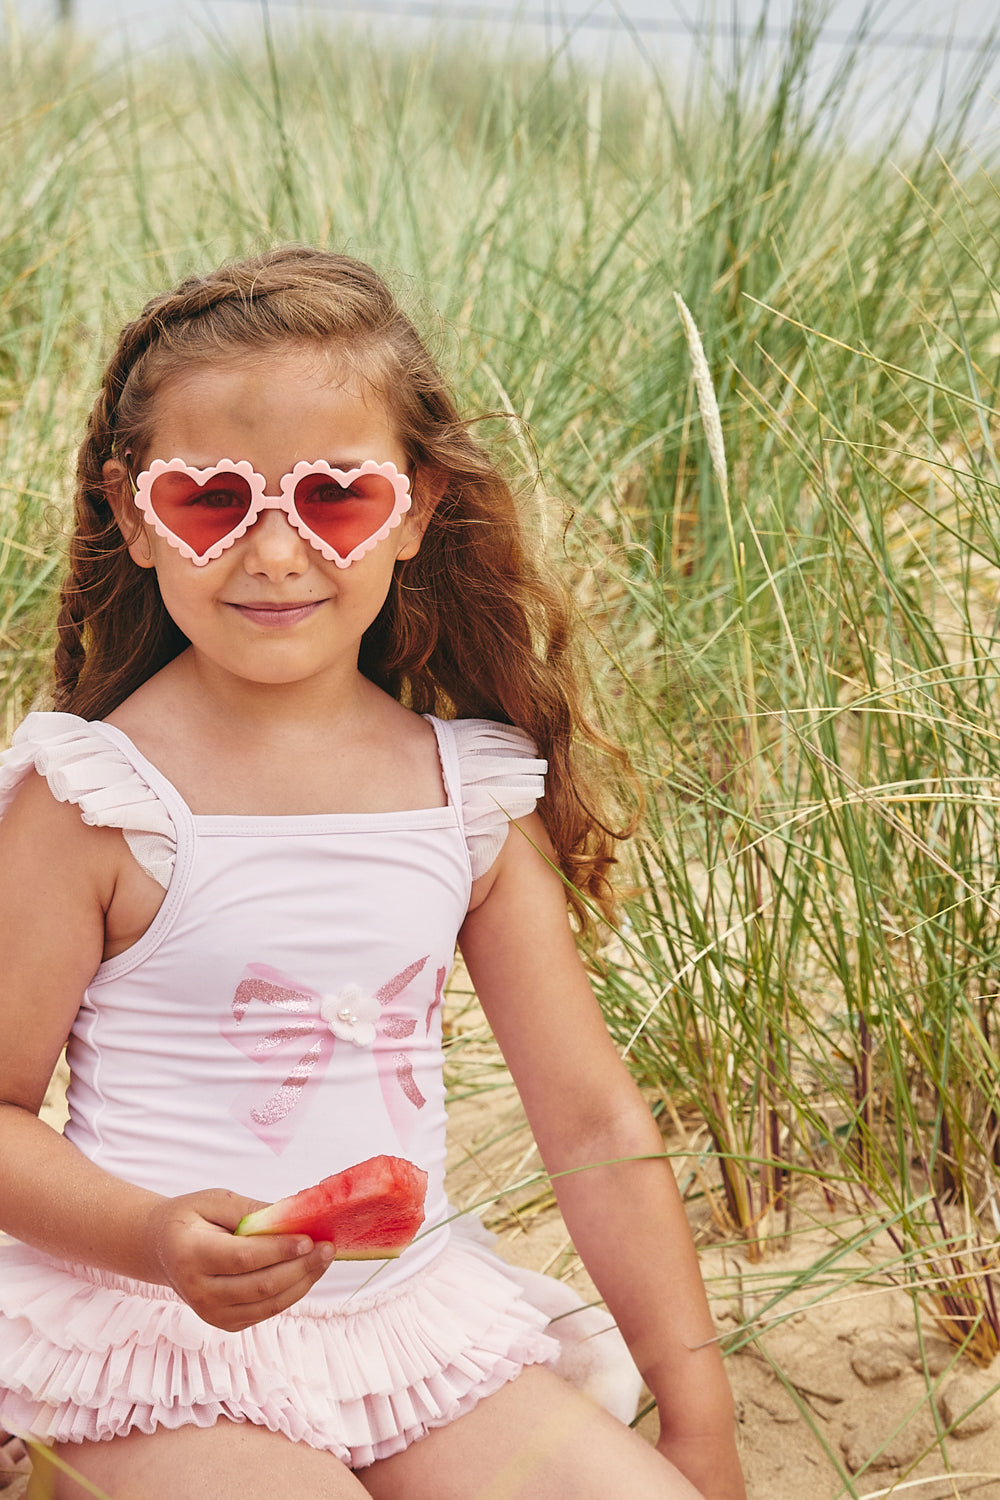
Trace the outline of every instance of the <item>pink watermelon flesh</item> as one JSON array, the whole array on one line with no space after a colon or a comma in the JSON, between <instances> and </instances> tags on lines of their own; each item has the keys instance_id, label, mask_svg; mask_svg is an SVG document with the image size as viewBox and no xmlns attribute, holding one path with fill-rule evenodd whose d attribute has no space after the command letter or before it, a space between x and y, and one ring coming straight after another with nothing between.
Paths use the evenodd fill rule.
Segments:
<instances>
[{"instance_id":1,"label":"pink watermelon flesh","mask_svg":"<svg viewBox=\"0 0 1000 1500\"><path fill-rule=\"evenodd\" d=\"M424 1220L424 1203L428 1174L405 1159L380 1155L340 1171L313 1186L245 1217L234 1232L239 1235L268 1234L301 1234L334 1244L336 1259L386 1259L398 1257L413 1239Z\"/></svg>"}]
</instances>

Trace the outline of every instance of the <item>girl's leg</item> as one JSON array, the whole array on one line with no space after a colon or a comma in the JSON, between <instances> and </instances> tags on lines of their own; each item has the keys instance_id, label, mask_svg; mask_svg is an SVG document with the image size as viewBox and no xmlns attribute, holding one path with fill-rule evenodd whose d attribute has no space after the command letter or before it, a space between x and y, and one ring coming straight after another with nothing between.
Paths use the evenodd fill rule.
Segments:
<instances>
[{"instance_id":1,"label":"girl's leg","mask_svg":"<svg viewBox=\"0 0 1000 1500\"><path fill-rule=\"evenodd\" d=\"M533 1367L449 1426L434 1430L400 1454L378 1462L357 1474L374 1500L602 1500L623 1495L630 1500L700 1500L699 1492L649 1444L544 1367Z\"/></svg>"},{"instance_id":2,"label":"girl's leg","mask_svg":"<svg viewBox=\"0 0 1000 1500\"><path fill-rule=\"evenodd\" d=\"M221 1420L211 1429L188 1426L174 1430L158 1429L151 1436L138 1432L107 1441L57 1445L57 1455L114 1500L320 1500L364 1500L365 1490L337 1458L254 1425ZM40 1457L36 1458L28 1500L90 1500L90 1492Z\"/></svg>"}]
</instances>

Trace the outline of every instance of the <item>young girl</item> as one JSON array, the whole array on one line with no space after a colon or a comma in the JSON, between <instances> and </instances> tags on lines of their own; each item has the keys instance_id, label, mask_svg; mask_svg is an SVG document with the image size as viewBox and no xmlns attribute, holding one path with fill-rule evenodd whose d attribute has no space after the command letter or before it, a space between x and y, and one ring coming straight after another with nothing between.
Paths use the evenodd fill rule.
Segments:
<instances>
[{"instance_id":1,"label":"young girl","mask_svg":"<svg viewBox=\"0 0 1000 1500\"><path fill-rule=\"evenodd\" d=\"M681 1204L656 1129L608 1036L579 960L566 908L604 900L612 847L576 756L587 731L567 657L567 614L532 562L508 485L468 434L427 351L375 272L348 257L288 248L182 283L123 330L80 451L75 530L59 622L55 713L30 715L4 759L0 863L0 1230L0 1426L44 1440L85 1479L113 1497L493 1497L658 1500L742 1495L729 1393ZM559 1287L509 1270L446 1201L440 998L457 942L519 1090L572 1237L660 1407L658 1452L560 1376ZM331 1246L296 1235L234 1236L245 1213L378 1153L408 1158L428 1173L425 1229L397 1261L331 1263ZM64 1137L37 1119L52 1068L68 1038L72 1085ZM58 1498L84 1494L75 1479L36 1460Z\"/></svg>"}]
</instances>

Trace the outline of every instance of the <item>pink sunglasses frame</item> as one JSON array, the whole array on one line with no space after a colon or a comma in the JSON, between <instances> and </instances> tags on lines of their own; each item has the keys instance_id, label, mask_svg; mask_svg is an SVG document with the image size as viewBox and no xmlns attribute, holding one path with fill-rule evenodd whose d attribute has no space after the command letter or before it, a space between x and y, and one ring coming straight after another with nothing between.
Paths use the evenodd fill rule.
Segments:
<instances>
[{"instance_id":1,"label":"pink sunglasses frame","mask_svg":"<svg viewBox=\"0 0 1000 1500\"><path fill-rule=\"evenodd\" d=\"M203 566L215 559L244 536L263 511L269 509L282 509L295 530L329 561L344 569L389 536L390 531L399 525L412 503L409 478L391 462L381 463L368 459L358 467L346 470L334 468L324 460L300 462L280 479L280 494L266 495L266 481L247 460L233 461L226 459L205 469L196 469L178 457L167 461L156 459L134 481L134 502L152 529L196 566ZM328 475L345 488L362 475L376 474L388 480L394 493L394 503L389 515L378 529L343 556L307 525L295 507L294 493L297 483L308 474ZM201 555L166 525L154 509L151 491L156 480L165 473L184 473L202 487L215 475L233 473L246 480L251 490L251 502L246 516L229 532Z\"/></svg>"}]
</instances>

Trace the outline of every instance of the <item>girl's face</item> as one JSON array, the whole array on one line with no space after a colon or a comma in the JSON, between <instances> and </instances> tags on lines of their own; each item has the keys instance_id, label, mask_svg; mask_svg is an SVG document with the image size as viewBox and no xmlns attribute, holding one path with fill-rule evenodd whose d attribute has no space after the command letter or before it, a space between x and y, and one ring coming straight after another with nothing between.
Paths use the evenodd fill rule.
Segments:
<instances>
[{"instance_id":1,"label":"girl's face","mask_svg":"<svg viewBox=\"0 0 1000 1500\"><path fill-rule=\"evenodd\" d=\"M324 674L356 671L360 639L385 602L396 561L416 555L423 531L416 502L389 534L346 568L337 567L296 530L282 510L267 509L233 545L205 565L197 566L147 525L134 505L122 463L111 461L104 471L115 487L123 534L136 537L128 549L136 565L155 569L165 608L201 658L230 674L256 683L291 683ZM300 461L326 460L333 468L350 470L370 459L407 472L407 459L385 410L353 378L310 349L288 349L221 364L204 364L165 382L155 397L153 435L147 451L137 457L145 469L156 459L178 458L201 470L225 460L247 460L267 481L267 494L277 494L281 479Z\"/></svg>"}]
</instances>

